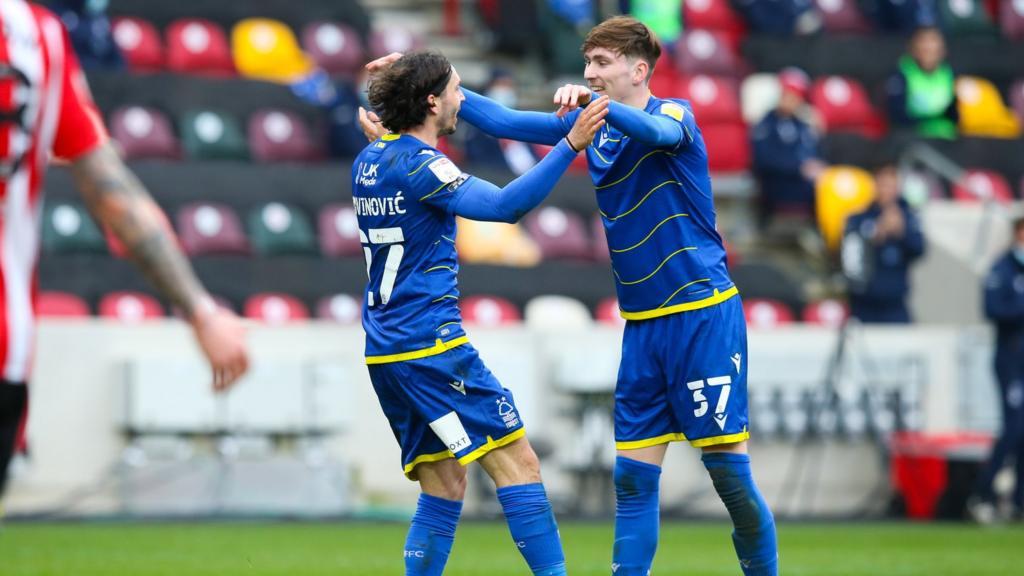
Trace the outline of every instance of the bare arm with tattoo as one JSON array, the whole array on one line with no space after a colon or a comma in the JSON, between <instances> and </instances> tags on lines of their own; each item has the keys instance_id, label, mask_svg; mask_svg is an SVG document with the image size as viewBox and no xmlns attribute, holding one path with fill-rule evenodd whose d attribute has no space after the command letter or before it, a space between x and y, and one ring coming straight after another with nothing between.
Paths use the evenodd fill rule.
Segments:
<instances>
[{"instance_id":1,"label":"bare arm with tattoo","mask_svg":"<svg viewBox=\"0 0 1024 576\"><path fill-rule=\"evenodd\" d=\"M88 209L97 221L111 230L123 244L134 262L152 284L183 312L193 328L198 342L213 370L215 390L226 390L248 369L244 329L237 317L228 311L218 308L197 278L186 257L181 251L164 214L134 174L125 166L108 142L75 160L71 167L72 177Z\"/></svg>"}]
</instances>

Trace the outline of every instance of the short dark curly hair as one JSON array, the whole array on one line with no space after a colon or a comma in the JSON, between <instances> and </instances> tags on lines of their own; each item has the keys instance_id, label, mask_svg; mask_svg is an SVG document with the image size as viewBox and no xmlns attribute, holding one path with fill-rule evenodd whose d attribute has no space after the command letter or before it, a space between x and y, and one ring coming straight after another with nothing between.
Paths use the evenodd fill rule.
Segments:
<instances>
[{"instance_id":1,"label":"short dark curly hair","mask_svg":"<svg viewBox=\"0 0 1024 576\"><path fill-rule=\"evenodd\" d=\"M442 54L432 51L420 51L406 54L379 73L371 81L368 90L368 101L381 120L385 128L396 133L405 131L424 123L430 106L427 99L429 95L439 95L445 90L452 73L451 63Z\"/></svg>"}]
</instances>

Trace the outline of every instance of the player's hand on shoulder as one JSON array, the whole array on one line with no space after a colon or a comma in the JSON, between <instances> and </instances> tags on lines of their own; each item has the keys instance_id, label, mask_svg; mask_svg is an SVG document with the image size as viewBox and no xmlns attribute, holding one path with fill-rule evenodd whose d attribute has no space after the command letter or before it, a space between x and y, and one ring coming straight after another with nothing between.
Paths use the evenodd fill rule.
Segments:
<instances>
[{"instance_id":1,"label":"player's hand on shoulder","mask_svg":"<svg viewBox=\"0 0 1024 576\"><path fill-rule=\"evenodd\" d=\"M556 116L561 117L581 106L585 106L591 101L591 90L586 86L571 84L566 84L557 90L552 101L560 108L556 111Z\"/></svg>"},{"instance_id":2,"label":"player's hand on shoulder","mask_svg":"<svg viewBox=\"0 0 1024 576\"><path fill-rule=\"evenodd\" d=\"M380 119L376 113L372 111L368 111L361 106L358 109L358 122L361 129L371 143L387 133L386 129L382 124Z\"/></svg>"},{"instance_id":3,"label":"player's hand on shoulder","mask_svg":"<svg viewBox=\"0 0 1024 576\"><path fill-rule=\"evenodd\" d=\"M382 70L396 61L404 55L398 52L393 52L389 54L376 59L366 64L365 69L372 75Z\"/></svg>"},{"instance_id":4,"label":"player's hand on shoulder","mask_svg":"<svg viewBox=\"0 0 1024 576\"><path fill-rule=\"evenodd\" d=\"M247 372L249 365L248 347L246 341L246 330L240 319L232 312L220 307L209 300L197 309L190 321L194 330L197 341L213 372L213 389L218 392L226 391L233 385Z\"/></svg>"},{"instance_id":5,"label":"player's hand on shoulder","mask_svg":"<svg viewBox=\"0 0 1024 576\"><path fill-rule=\"evenodd\" d=\"M604 119L608 112L609 96L602 96L586 108L580 113L566 138L574 150L580 151L589 146L598 130L606 123Z\"/></svg>"}]
</instances>

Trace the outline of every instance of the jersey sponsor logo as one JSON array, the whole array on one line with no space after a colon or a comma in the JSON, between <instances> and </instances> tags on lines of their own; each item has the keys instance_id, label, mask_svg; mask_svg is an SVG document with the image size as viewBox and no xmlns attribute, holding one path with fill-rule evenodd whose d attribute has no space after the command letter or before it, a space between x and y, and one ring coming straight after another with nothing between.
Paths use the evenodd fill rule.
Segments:
<instances>
[{"instance_id":1,"label":"jersey sponsor logo","mask_svg":"<svg viewBox=\"0 0 1024 576\"><path fill-rule=\"evenodd\" d=\"M658 113L671 117L676 120L681 122L685 116L685 108L677 104L670 103L666 103L661 105Z\"/></svg>"},{"instance_id":2,"label":"jersey sponsor logo","mask_svg":"<svg viewBox=\"0 0 1024 576\"><path fill-rule=\"evenodd\" d=\"M358 167L359 175L356 180L357 184L365 186L374 186L377 182L377 175L379 164L375 163L366 163L360 162Z\"/></svg>"},{"instance_id":3,"label":"jersey sponsor logo","mask_svg":"<svg viewBox=\"0 0 1024 576\"><path fill-rule=\"evenodd\" d=\"M448 383L451 387L455 390L465 396L466 394L466 387L464 381L453 381Z\"/></svg>"},{"instance_id":4,"label":"jersey sponsor logo","mask_svg":"<svg viewBox=\"0 0 1024 576\"><path fill-rule=\"evenodd\" d=\"M449 184L459 178L462 173L447 157L442 157L427 165L430 170L442 183Z\"/></svg>"},{"instance_id":5,"label":"jersey sponsor logo","mask_svg":"<svg viewBox=\"0 0 1024 576\"><path fill-rule=\"evenodd\" d=\"M607 132L602 132L599 137L598 148L602 147L608 142L609 138Z\"/></svg>"},{"instance_id":6,"label":"jersey sponsor logo","mask_svg":"<svg viewBox=\"0 0 1024 576\"><path fill-rule=\"evenodd\" d=\"M453 411L430 423L429 426L453 454L457 453L471 446L471 441L461 421L456 413Z\"/></svg>"},{"instance_id":7,"label":"jersey sponsor logo","mask_svg":"<svg viewBox=\"0 0 1024 576\"><path fill-rule=\"evenodd\" d=\"M741 361L742 357L740 353L736 353L730 358L735 366L738 375L740 371Z\"/></svg>"},{"instance_id":8,"label":"jersey sponsor logo","mask_svg":"<svg viewBox=\"0 0 1024 576\"><path fill-rule=\"evenodd\" d=\"M369 198L353 196L353 200L354 210L357 216L370 216L393 215L405 214L407 212L402 205L405 199L401 190L395 196L373 197Z\"/></svg>"}]
</instances>

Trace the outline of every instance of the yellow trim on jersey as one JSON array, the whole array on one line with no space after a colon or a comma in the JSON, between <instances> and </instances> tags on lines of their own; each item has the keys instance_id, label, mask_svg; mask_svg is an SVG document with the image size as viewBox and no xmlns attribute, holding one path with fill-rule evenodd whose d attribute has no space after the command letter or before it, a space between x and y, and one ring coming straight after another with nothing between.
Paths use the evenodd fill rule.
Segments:
<instances>
[{"instance_id":1,"label":"yellow trim on jersey","mask_svg":"<svg viewBox=\"0 0 1024 576\"><path fill-rule=\"evenodd\" d=\"M635 450L677 441L688 441L693 447L700 448L717 445L735 443L749 439L750 436L749 431L745 430L739 433L711 437L692 440L688 440L683 433L671 433L652 438L634 441L615 442L615 446L617 450Z\"/></svg>"},{"instance_id":2,"label":"yellow trim on jersey","mask_svg":"<svg viewBox=\"0 0 1024 576\"><path fill-rule=\"evenodd\" d=\"M653 234L664 224L670 220L680 217L689 217L689 213L677 213L666 218L656 225L646 237L635 245L622 249L610 249L611 252L616 253L623 253L634 249L640 246L650 239Z\"/></svg>"},{"instance_id":3,"label":"yellow trim on jersey","mask_svg":"<svg viewBox=\"0 0 1024 576\"><path fill-rule=\"evenodd\" d=\"M423 162L416 168L412 171L407 174L407 176L411 176L415 174L419 171L425 166L432 161L442 158L442 156L435 155L431 155L427 160Z\"/></svg>"},{"instance_id":4,"label":"yellow trim on jersey","mask_svg":"<svg viewBox=\"0 0 1024 576\"><path fill-rule=\"evenodd\" d=\"M606 159L603 155L600 154L598 147L591 144L591 146L593 149L595 153L604 163L608 164L612 163L610 161Z\"/></svg>"},{"instance_id":5,"label":"yellow trim on jersey","mask_svg":"<svg viewBox=\"0 0 1024 576\"><path fill-rule=\"evenodd\" d=\"M421 455L417 457L410 463L404 466L404 475L410 480L416 481L418 479L414 472L415 467L423 463L428 463L435 462L455 457L448 449L444 451L431 454Z\"/></svg>"},{"instance_id":6,"label":"yellow trim on jersey","mask_svg":"<svg viewBox=\"0 0 1024 576\"><path fill-rule=\"evenodd\" d=\"M464 344L468 343L468 336L462 336L445 342L438 338L432 347L395 354L365 357L366 364L371 365L406 361L428 357L440 354Z\"/></svg>"},{"instance_id":7,"label":"yellow trim on jersey","mask_svg":"<svg viewBox=\"0 0 1024 576\"><path fill-rule=\"evenodd\" d=\"M699 439L690 441L690 444L694 447L699 448L716 445L735 443L749 439L750 436L749 431L745 430L739 433L732 434Z\"/></svg>"},{"instance_id":8,"label":"yellow trim on jersey","mask_svg":"<svg viewBox=\"0 0 1024 576\"><path fill-rule=\"evenodd\" d=\"M458 297L451 295L445 295L443 296L438 298L431 301L431 303L437 303L442 301L446 299L451 299L458 300Z\"/></svg>"},{"instance_id":9,"label":"yellow trim on jersey","mask_svg":"<svg viewBox=\"0 0 1024 576\"><path fill-rule=\"evenodd\" d=\"M599 212L603 217L610 221L615 221L631 213L640 207L648 198L652 193L663 186L674 183L681 186L680 182L672 180L666 181L656 186L646 193L642 199L637 204L627 211L616 216L609 216L602 211Z\"/></svg>"},{"instance_id":10,"label":"yellow trim on jersey","mask_svg":"<svg viewBox=\"0 0 1024 576\"><path fill-rule=\"evenodd\" d=\"M495 441L489 436L487 436L487 441L484 445L479 447L468 454L459 458L458 463L464 466L478 459L493 450L507 445L525 436L526 431L525 428L521 428Z\"/></svg>"},{"instance_id":11,"label":"yellow trim on jersey","mask_svg":"<svg viewBox=\"0 0 1024 576\"><path fill-rule=\"evenodd\" d=\"M679 292L697 283L710 282L710 278L705 278L692 281L685 284L678 289L663 302L658 308L664 308L666 304L672 300Z\"/></svg>"},{"instance_id":12,"label":"yellow trim on jersey","mask_svg":"<svg viewBox=\"0 0 1024 576\"><path fill-rule=\"evenodd\" d=\"M676 313L699 309L719 304L738 294L738 288L734 286L722 292L717 289L714 290L714 294L707 298L691 302L687 302L672 306L650 310L637 312L628 312L620 309L620 316L627 320L644 320Z\"/></svg>"},{"instance_id":13,"label":"yellow trim on jersey","mask_svg":"<svg viewBox=\"0 0 1024 576\"><path fill-rule=\"evenodd\" d=\"M674 155L664 150L654 150L641 157L629 172L624 176L618 180L609 184L595 187L595 190L605 189L616 185L622 182L631 176L632 174L644 160L654 154L661 153L667 154L674 157Z\"/></svg>"},{"instance_id":14,"label":"yellow trim on jersey","mask_svg":"<svg viewBox=\"0 0 1024 576\"><path fill-rule=\"evenodd\" d=\"M401 136L400 134L390 133L389 133L382 136L380 140L387 141L393 141L398 140Z\"/></svg>"},{"instance_id":15,"label":"yellow trim on jersey","mask_svg":"<svg viewBox=\"0 0 1024 576\"><path fill-rule=\"evenodd\" d=\"M448 185L450 183L442 183L439 187L432 192L420 198L419 201L422 201L434 195L444 188L444 187Z\"/></svg>"},{"instance_id":16,"label":"yellow trim on jersey","mask_svg":"<svg viewBox=\"0 0 1024 576\"><path fill-rule=\"evenodd\" d=\"M683 252L688 251L696 250L698 247L683 247L668 255L659 265L656 269L646 276L640 279L633 281L623 281L616 271L613 268L613 272L618 282L624 285L633 285L638 284L650 279L652 277L673 257Z\"/></svg>"},{"instance_id":17,"label":"yellow trim on jersey","mask_svg":"<svg viewBox=\"0 0 1024 576\"><path fill-rule=\"evenodd\" d=\"M455 273L455 269L452 267L442 265L438 265L438 266L431 267L424 271L424 273L427 273L438 270L447 270Z\"/></svg>"},{"instance_id":18,"label":"yellow trim on jersey","mask_svg":"<svg viewBox=\"0 0 1024 576\"><path fill-rule=\"evenodd\" d=\"M452 321L441 325L435 330L440 330L447 326L452 325L456 325L460 323L456 321Z\"/></svg>"}]
</instances>

